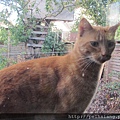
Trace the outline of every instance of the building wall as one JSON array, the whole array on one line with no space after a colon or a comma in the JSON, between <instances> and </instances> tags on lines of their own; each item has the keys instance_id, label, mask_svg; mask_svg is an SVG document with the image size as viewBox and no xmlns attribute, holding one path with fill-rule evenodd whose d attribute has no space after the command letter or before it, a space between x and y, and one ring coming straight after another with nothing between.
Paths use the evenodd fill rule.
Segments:
<instances>
[{"instance_id":1,"label":"building wall","mask_svg":"<svg viewBox=\"0 0 120 120\"><path fill-rule=\"evenodd\" d=\"M120 43L117 43L114 51L112 55L112 59L111 57L110 62L109 60L106 64L106 79L109 80L115 80L120 81Z\"/></svg>"}]
</instances>

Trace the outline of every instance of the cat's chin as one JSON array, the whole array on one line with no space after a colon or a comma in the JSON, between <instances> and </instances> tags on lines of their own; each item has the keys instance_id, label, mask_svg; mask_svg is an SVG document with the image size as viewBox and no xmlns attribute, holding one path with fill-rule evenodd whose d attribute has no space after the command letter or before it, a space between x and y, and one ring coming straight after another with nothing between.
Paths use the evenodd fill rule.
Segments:
<instances>
[{"instance_id":1,"label":"cat's chin","mask_svg":"<svg viewBox=\"0 0 120 120\"><path fill-rule=\"evenodd\" d=\"M94 62L97 64L102 65L100 64L104 64L100 62L95 60Z\"/></svg>"},{"instance_id":2,"label":"cat's chin","mask_svg":"<svg viewBox=\"0 0 120 120\"><path fill-rule=\"evenodd\" d=\"M93 62L100 65L104 63L104 62L93 59L91 59Z\"/></svg>"},{"instance_id":3,"label":"cat's chin","mask_svg":"<svg viewBox=\"0 0 120 120\"><path fill-rule=\"evenodd\" d=\"M100 61L94 60L95 63L101 65L107 61Z\"/></svg>"}]
</instances>

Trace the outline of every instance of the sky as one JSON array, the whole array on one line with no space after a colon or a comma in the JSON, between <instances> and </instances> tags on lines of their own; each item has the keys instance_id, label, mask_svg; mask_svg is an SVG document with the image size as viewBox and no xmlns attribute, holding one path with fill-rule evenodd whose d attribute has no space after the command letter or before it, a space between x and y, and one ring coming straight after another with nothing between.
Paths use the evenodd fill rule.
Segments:
<instances>
[{"instance_id":1,"label":"sky","mask_svg":"<svg viewBox=\"0 0 120 120\"><path fill-rule=\"evenodd\" d=\"M1 12L4 7L1 3L0 5L0 10Z\"/></svg>"},{"instance_id":2,"label":"sky","mask_svg":"<svg viewBox=\"0 0 120 120\"><path fill-rule=\"evenodd\" d=\"M62 30L65 31L69 31L70 29L63 24L63 21L59 21L55 23L55 24L57 28ZM11 22L13 22L11 23L15 25L17 18L17 14L18 13L14 12L13 13L11 16L8 20ZM1 4L0 4L0 13L4 8L5 10L5 6ZM9 9L9 8L8 7L8 9Z\"/></svg>"},{"instance_id":3,"label":"sky","mask_svg":"<svg viewBox=\"0 0 120 120\"><path fill-rule=\"evenodd\" d=\"M62 30L63 31L70 31L71 29L71 25L75 24L74 23L74 20L72 23L71 21L69 25L69 23L65 23L62 21L57 21L54 23L57 28ZM14 11L8 20L14 25L15 25L17 18L17 13L15 12ZM75 20L77 18L79 13L80 13L80 10L79 9L75 11ZM0 13L4 8L5 10L5 6L1 4L0 5ZM9 7L7 7L8 9L9 11Z\"/></svg>"},{"instance_id":4,"label":"sky","mask_svg":"<svg viewBox=\"0 0 120 120\"><path fill-rule=\"evenodd\" d=\"M17 13L15 12L13 12L8 20L11 22L13 22L11 23L15 25L17 18ZM5 10L5 6L1 4L0 5L0 13L4 8ZM6 8L7 8L7 7L6 6ZM8 7L8 9L9 9L9 8Z\"/></svg>"}]
</instances>

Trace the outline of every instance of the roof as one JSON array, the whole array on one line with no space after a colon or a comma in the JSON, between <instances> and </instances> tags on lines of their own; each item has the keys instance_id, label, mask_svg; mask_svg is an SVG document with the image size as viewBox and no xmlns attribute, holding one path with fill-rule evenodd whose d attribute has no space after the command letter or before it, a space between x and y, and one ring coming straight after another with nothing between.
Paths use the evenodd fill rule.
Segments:
<instances>
[{"instance_id":1,"label":"roof","mask_svg":"<svg viewBox=\"0 0 120 120\"><path fill-rule=\"evenodd\" d=\"M49 12L49 16L48 17L48 12L46 11L45 6L46 0L30 0L29 4L28 5L29 12L27 14L27 18L28 18L32 17L30 16L33 15L33 17L40 19L42 18L54 20L58 20L69 21L73 21L74 17L74 11L70 11L66 8L65 7L61 13L57 15L58 11L61 11L62 9L63 8L56 6L53 2L52 7L53 8L55 9L51 12L55 14L55 15L52 14L51 16ZM37 7L37 12L36 10Z\"/></svg>"}]
</instances>

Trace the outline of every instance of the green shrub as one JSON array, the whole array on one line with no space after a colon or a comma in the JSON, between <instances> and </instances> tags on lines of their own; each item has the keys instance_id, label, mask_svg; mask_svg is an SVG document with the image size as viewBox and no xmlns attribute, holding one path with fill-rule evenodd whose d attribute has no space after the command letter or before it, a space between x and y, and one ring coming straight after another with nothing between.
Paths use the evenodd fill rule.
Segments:
<instances>
[{"instance_id":1,"label":"green shrub","mask_svg":"<svg viewBox=\"0 0 120 120\"><path fill-rule=\"evenodd\" d=\"M61 53L58 55L62 55L60 54L65 52L65 45L63 41L62 43L60 36L61 32L53 32L50 30L47 35L42 48L42 52L54 52Z\"/></svg>"},{"instance_id":2,"label":"green shrub","mask_svg":"<svg viewBox=\"0 0 120 120\"><path fill-rule=\"evenodd\" d=\"M118 27L118 28L115 35L115 39L119 41L120 41L120 27Z\"/></svg>"},{"instance_id":3,"label":"green shrub","mask_svg":"<svg viewBox=\"0 0 120 120\"><path fill-rule=\"evenodd\" d=\"M8 62L8 59L4 56L1 54L7 50L5 48L1 48L0 51L0 69L2 69L6 67Z\"/></svg>"}]
</instances>

